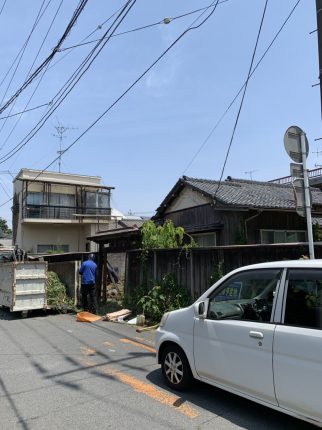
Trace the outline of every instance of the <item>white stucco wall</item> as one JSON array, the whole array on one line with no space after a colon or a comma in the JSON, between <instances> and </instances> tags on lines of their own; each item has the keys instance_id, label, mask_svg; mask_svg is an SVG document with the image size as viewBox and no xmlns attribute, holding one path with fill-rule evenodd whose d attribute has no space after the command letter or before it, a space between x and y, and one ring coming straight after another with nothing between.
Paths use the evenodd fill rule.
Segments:
<instances>
[{"instance_id":1,"label":"white stucco wall","mask_svg":"<svg viewBox=\"0 0 322 430\"><path fill-rule=\"evenodd\" d=\"M74 225L70 224L66 225L62 224L34 224L24 223L21 232L21 237L17 238L17 242L21 248L30 253L37 253L37 245L69 245L69 252L86 251L86 234L84 226L80 225Z\"/></svg>"},{"instance_id":2,"label":"white stucco wall","mask_svg":"<svg viewBox=\"0 0 322 430\"><path fill-rule=\"evenodd\" d=\"M203 196L198 192L192 190L188 188L184 188L179 195L172 204L167 207L166 213L184 209L193 207L211 202L211 199L207 197Z\"/></svg>"}]
</instances>

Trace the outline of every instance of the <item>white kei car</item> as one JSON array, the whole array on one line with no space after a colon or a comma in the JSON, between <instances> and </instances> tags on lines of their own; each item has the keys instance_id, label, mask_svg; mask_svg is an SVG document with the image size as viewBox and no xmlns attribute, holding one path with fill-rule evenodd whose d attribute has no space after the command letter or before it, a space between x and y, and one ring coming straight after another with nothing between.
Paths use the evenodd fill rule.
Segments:
<instances>
[{"instance_id":1,"label":"white kei car","mask_svg":"<svg viewBox=\"0 0 322 430\"><path fill-rule=\"evenodd\" d=\"M204 293L194 304L189 307L166 313L163 317L156 335L157 358L162 367L163 375L167 384L172 388L180 390L187 388L194 378L221 388L259 403L322 427L322 260L297 260L265 263L242 267L227 274Z\"/></svg>"}]
</instances>

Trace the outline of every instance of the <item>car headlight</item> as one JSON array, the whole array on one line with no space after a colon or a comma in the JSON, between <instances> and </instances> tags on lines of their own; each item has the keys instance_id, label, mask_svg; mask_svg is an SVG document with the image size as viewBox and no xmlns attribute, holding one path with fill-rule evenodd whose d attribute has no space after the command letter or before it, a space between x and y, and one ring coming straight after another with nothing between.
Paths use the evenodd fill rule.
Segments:
<instances>
[{"instance_id":1,"label":"car headlight","mask_svg":"<svg viewBox=\"0 0 322 430\"><path fill-rule=\"evenodd\" d=\"M160 323L160 325L158 326L162 327L164 326L168 318L169 314L169 312L166 312L162 317Z\"/></svg>"}]
</instances>

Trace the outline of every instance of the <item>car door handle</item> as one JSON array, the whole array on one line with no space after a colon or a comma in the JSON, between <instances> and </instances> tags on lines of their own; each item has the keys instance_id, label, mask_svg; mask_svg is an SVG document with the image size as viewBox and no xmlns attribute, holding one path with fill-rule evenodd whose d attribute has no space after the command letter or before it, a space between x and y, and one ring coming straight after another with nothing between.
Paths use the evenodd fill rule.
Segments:
<instances>
[{"instance_id":1,"label":"car door handle","mask_svg":"<svg viewBox=\"0 0 322 430\"><path fill-rule=\"evenodd\" d=\"M249 336L255 338L259 339L263 339L264 336L262 332L252 331L250 331L249 334Z\"/></svg>"}]
</instances>

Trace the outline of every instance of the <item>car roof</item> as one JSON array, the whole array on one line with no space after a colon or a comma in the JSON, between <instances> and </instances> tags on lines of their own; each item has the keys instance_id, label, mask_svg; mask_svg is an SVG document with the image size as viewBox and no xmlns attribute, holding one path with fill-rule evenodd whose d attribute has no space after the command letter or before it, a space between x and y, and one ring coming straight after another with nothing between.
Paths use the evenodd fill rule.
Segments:
<instances>
[{"instance_id":1,"label":"car roof","mask_svg":"<svg viewBox=\"0 0 322 430\"><path fill-rule=\"evenodd\" d=\"M287 260L275 261L271 262L259 263L251 265L243 266L236 270L254 269L275 268L322 268L322 259L299 259L297 260Z\"/></svg>"}]
</instances>

